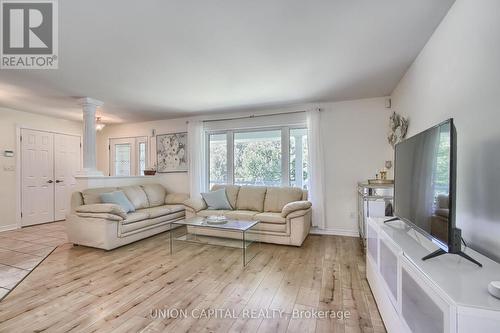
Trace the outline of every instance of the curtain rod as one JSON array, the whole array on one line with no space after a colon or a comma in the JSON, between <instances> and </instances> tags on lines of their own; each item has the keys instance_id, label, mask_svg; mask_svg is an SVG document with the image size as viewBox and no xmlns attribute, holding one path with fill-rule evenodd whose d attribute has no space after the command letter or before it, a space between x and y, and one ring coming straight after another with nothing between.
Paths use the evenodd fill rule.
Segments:
<instances>
[{"instance_id":1,"label":"curtain rod","mask_svg":"<svg viewBox=\"0 0 500 333\"><path fill-rule=\"evenodd\" d=\"M266 117L280 115L292 114L303 113L307 111L289 111L291 112L286 112L267 114L261 114L245 116L229 118L217 119L209 120L205 120L202 122L210 122L227 121L231 120L248 119L262 117Z\"/></svg>"}]
</instances>

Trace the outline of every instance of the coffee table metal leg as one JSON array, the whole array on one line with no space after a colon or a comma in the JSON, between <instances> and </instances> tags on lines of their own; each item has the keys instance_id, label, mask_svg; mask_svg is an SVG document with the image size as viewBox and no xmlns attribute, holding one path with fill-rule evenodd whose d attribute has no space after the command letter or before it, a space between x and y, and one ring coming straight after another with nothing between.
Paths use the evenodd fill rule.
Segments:
<instances>
[{"instance_id":1,"label":"coffee table metal leg","mask_svg":"<svg viewBox=\"0 0 500 333\"><path fill-rule=\"evenodd\" d=\"M173 229L171 225L170 227L170 253L172 256L173 252Z\"/></svg>"},{"instance_id":2,"label":"coffee table metal leg","mask_svg":"<svg viewBox=\"0 0 500 333\"><path fill-rule=\"evenodd\" d=\"M245 268L246 264L246 251L245 236L245 232L243 231L242 241L243 253L243 265Z\"/></svg>"}]
</instances>

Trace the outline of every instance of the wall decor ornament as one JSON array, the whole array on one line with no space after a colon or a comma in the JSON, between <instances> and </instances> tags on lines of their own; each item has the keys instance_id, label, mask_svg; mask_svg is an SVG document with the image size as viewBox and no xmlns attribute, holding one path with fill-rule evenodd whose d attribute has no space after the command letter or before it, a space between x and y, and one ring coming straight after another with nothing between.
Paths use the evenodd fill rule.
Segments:
<instances>
[{"instance_id":1,"label":"wall decor ornament","mask_svg":"<svg viewBox=\"0 0 500 333\"><path fill-rule=\"evenodd\" d=\"M396 144L402 141L406 136L408 128L409 123L408 119L400 115L395 112L394 111L390 118L390 131L388 135L388 141L394 149Z\"/></svg>"},{"instance_id":2,"label":"wall decor ornament","mask_svg":"<svg viewBox=\"0 0 500 333\"><path fill-rule=\"evenodd\" d=\"M157 135L156 139L157 157L157 173L182 172L188 172L187 135L187 131L182 133L174 133Z\"/></svg>"}]
</instances>

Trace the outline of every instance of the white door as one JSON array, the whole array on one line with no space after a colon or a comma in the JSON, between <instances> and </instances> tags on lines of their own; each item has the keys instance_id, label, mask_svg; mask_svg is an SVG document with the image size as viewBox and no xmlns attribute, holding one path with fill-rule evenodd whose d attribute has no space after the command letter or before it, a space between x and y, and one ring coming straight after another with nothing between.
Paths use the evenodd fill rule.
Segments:
<instances>
[{"instance_id":1,"label":"white door","mask_svg":"<svg viewBox=\"0 0 500 333\"><path fill-rule=\"evenodd\" d=\"M118 138L110 139L110 176L141 176L148 164L148 137L133 137L131 138Z\"/></svg>"},{"instance_id":2,"label":"white door","mask_svg":"<svg viewBox=\"0 0 500 333\"><path fill-rule=\"evenodd\" d=\"M54 204L55 208L54 219L56 221L65 219L66 214L69 210L70 206L70 198L76 187L76 180L74 176L80 169L81 162L80 145L80 138L81 137L61 134L54 134L54 145L55 149L54 162L55 199Z\"/></svg>"},{"instance_id":3,"label":"white door","mask_svg":"<svg viewBox=\"0 0 500 333\"><path fill-rule=\"evenodd\" d=\"M22 129L22 153L21 157L22 161L22 226L44 223L54 221L54 182L53 178L54 174L54 156L53 133Z\"/></svg>"},{"instance_id":4,"label":"white door","mask_svg":"<svg viewBox=\"0 0 500 333\"><path fill-rule=\"evenodd\" d=\"M75 173L81 169L81 154L80 137L26 129L21 129L21 147L22 181L21 206L22 212L21 225L25 226L63 220L69 209L71 195L76 186Z\"/></svg>"}]
</instances>

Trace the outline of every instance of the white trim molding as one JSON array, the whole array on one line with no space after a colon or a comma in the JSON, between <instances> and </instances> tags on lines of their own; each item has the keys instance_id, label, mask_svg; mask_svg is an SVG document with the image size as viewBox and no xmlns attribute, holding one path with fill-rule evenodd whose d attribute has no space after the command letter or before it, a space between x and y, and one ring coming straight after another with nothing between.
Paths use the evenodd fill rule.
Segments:
<instances>
[{"instance_id":1,"label":"white trim molding","mask_svg":"<svg viewBox=\"0 0 500 333\"><path fill-rule=\"evenodd\" d=\"M0 232L8 231L13 230L20 229L20 226L16 223L17 224L13 224L2 226L0 226Z\"/></svg>"},{"instance_id":2,"label":"white trim molding","mask_svg":"<svg viewBox=\"0 0 500 333\"><path fill-rule=\"evenodd\" d=\"M357 229L343 228L336 228L320 229L312 227L310 231L310 234L319 235L335 235L340 236L355 237L359 237L359 233Z\"/></svg>"}]
</instances>

